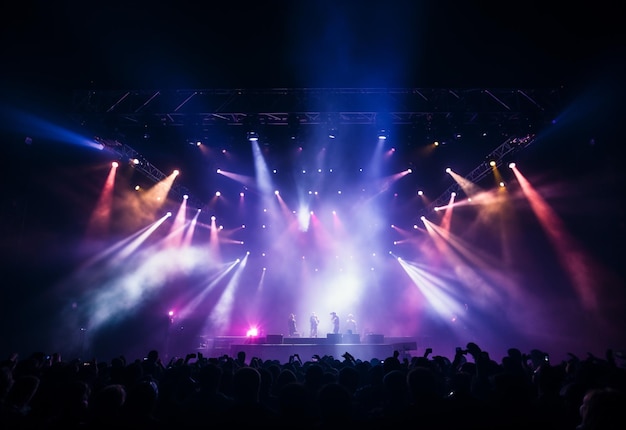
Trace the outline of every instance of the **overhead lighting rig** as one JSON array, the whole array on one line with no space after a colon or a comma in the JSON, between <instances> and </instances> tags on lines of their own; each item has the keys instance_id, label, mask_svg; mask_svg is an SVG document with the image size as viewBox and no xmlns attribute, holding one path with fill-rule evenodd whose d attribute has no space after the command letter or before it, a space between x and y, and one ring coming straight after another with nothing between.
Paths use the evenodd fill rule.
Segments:
<instances>
[{"instance_id":1,"label":"overhead lighting rig","mask_svg":"<svg viewBox=\"0 0 626 430\"><path fill-rule=\"evenodd\" d=\"M161 171L138 152L131 147L116 140L103 139L95 136L94 140L99 144L103 145L103 149L108 150L116 154L121 159L126 160L136 169L152 180L156 183L166 179L168 175ZM189 190L185 187L173 183L170 191L182 199L186 195L189 206L201 209L205 204L191 197Z\"/></svg>"}]
</instances>

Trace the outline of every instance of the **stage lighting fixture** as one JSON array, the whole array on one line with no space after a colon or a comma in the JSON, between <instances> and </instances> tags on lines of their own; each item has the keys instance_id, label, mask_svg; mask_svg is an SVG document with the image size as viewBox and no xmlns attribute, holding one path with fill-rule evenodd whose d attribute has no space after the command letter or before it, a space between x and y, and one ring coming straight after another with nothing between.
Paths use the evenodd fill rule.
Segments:
<instances>
[{"instance_id":1,"label":"stage lighting fixture","mask_svg":"<svg viewBox=\"0 0 626 430\"><path fill-rule=\"evenodd\" d=\"M258 141L259 139L258 133L254 131L249 131L251 132L247 132L247 140L251 142L254 141Z\"/></svg>"},{"instance_id":2,"label":"stage lighting fixture","mask_svg":"<svg viewBox=\"0 0 626 430\"><path fill-rule=\"evenodd\" d=\"M375 122L377 130L377 135L379 140L386 140L389 136L389 127L392 123L392 119L389 112L378 112L375 117Z\"/></svg>"},{"instance_id":3,"label":"stage lighting fixture","mask_svg":"<svg viewBox=\"0 0 626 430\"><path fill-rule=\"evenodd\" d=\"M297 114L293 113L288 114L287 124L289 132L289 138L292 140L296 140L298 136L300 129L300 119Z\"/></svg>"}]
</instances>

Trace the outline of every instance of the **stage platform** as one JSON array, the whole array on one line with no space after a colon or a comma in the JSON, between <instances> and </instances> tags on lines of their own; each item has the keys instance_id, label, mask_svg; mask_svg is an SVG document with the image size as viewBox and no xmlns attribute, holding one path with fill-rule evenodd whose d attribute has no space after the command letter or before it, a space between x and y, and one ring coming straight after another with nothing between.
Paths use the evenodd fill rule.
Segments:
<instances>
[{"instance_id":1,"label":"stage platform","mask_svg":"<svg viewBox=\"0 0 626 430\"><path fill-rule=\"evenodd\" d=\"M394 351L398 351L402 357L417 354L418 342L416 338L401 337L386 338L382 335L369 335L362 338L357 335L337 335L329 334L325 337L312 338L292 337L285 337L281 335L268 335L264 337L224 336L214 338L206 344L204 354L210 356L220 356L226 354L230 356L236 356L239 351L244 351L248 360L255 357L265 360L277 360L283 363L287 363L291 357L297 354L303 362L312 360L313 355L325 356L332 356L342 361L344 353L348 352L356 359L368 361L374 358L382 360L393 355Z\"/></svg>"}]
</instances>

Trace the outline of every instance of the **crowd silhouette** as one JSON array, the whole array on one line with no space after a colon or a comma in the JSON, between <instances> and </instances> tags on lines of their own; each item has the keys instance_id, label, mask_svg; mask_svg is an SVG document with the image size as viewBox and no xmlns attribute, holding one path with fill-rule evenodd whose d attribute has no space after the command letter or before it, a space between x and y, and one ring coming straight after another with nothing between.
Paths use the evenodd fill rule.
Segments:
<instances>
[{"instance_id":1,"label":"crowd silhouette","mask_svg":"<svg viewBox=\"0 0 626 430\"><path fill-rule=\"evenodd\" d=\"M278 428L322 429L361 425L388 426L409 425L417 429L508 429L512 428L565 430L626 429L626 373L623 354L608 349L605 357L569 355L569 360L551 364L539 349L524 353L512 347L499 362L473 342L464 348L458 348L453 358L433 354L429 347L422 356L401 356L396 350L392 356L372 358L368 361L356 359L347 352L340 357L315 356L309 361L302 361L298 355L284 363L251 357L240 351L234 356L207 357L200 353L192 353L163 362L157 350L149 350L145 357L128 360L122 355L107 361L73 359L65 361L59 353L49 356L39 352L21 358L16 352L0 363L0 428L102 428L120 426L163 428L226 424L234 426L272 426Z\"/></svg>"}]
</instances>

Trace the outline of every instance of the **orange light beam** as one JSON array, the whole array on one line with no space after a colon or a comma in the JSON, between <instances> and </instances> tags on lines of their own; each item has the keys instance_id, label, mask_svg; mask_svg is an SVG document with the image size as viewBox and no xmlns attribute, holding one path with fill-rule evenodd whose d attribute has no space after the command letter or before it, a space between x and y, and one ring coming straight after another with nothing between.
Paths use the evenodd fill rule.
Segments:
<instances>
[{"instance_id":1,"label":"orange light beam","mask_svg":"<svg viewBox=\"0 0 626 430\"><path fill-rule=\"evenodd\" d=\"M517 167L513 166L512 169L526 198L555 249L558 257L564 270L570 279L583 306L588 309L597 309L598 303L598 297L595 290L600 284L592 269L594 265L581 247L567 231L562 221L522 174Z\"/></svg>"},{"instance_id":2,"label":"orange light beam","mask_svg":"<svg viewBox=\"0 0 626 430\"><path fill-rule=\"evenodd\" d=\"M96 205L88 222L87 231L88 237L95 237L105 234L109 224L111 213L111 208L113 197L113 192L118 163L114 162L111 166L110 170Z\"/></svg>"}]
</instances>

